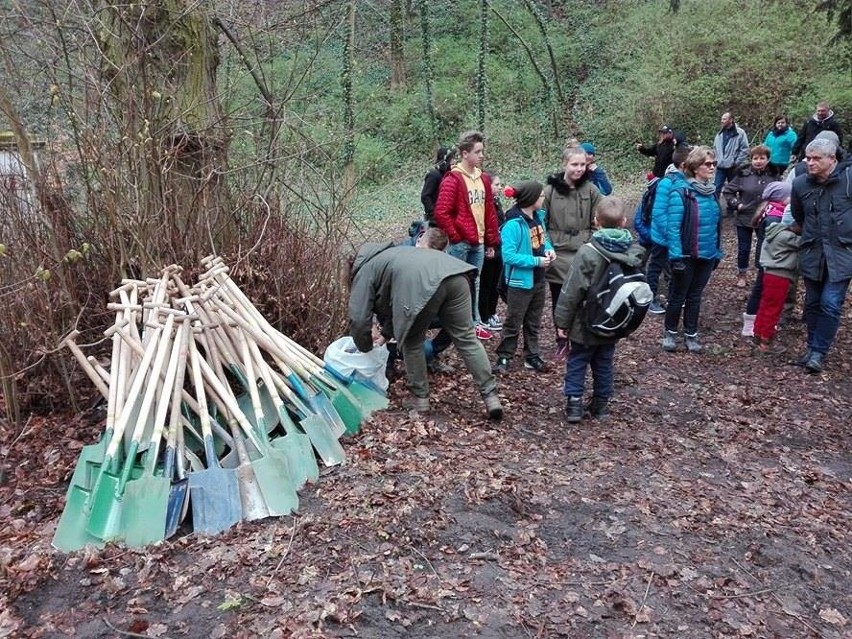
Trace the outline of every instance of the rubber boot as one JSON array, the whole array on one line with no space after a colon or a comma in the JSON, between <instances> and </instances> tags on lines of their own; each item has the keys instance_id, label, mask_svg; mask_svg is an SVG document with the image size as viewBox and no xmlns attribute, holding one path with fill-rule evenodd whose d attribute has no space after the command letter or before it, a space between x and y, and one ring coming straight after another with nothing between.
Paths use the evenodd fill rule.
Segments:
<instances>
[{"instance_id":1,"label":"rubber boot","mask_svg":"<svg viewBox=\"0 0 852 639\"><path fill-rule=\"evenodd\" d=\"M756 316L751 314L744 313L742 314L743 322L743 326L741 331L741 335L745 337L754 337L754 324Z\"/></svg>"}]
</instances>

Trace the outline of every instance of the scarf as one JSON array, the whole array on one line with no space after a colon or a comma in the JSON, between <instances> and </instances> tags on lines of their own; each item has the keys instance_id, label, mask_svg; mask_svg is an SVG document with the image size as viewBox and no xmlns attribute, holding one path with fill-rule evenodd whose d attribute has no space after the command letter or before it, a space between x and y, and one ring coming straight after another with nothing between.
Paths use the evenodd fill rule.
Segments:
<instances>
[{"instance_id":1,"label":"scarf","mask_svg":"<svg viewBox=\"0 0 852 639\"><path fill-rule=\"evenodd\" d=\"M710 181L706 182L698 181L696 178L692 177L687 179L688 184L689 182L691 188L700 194L705 195L711 195L715 194L715 184Z\"/></svg>"},{"instance_id":2,"label":"scarf","mask_svg":"<svg viewBox=\"0 0 852 639\"><path fill-rule=\"evenodd\" d=\"M603 228L594 232L592 236L604 249L614 253L624 253L631 246L633 239L629 230L624 228Z\"/></svg>"},{"instance_id":3,"label":"scarf","mask_svg":"<svg viewBox=\"0 0 852 639\"><path fill-rule=\"evenodd\" d=\"M778 129L774 127L773 126L772 133L773 135L777 137L781 136L786 134L790 126L786 125L781 129Z\"/></svg>"}]
</instances>

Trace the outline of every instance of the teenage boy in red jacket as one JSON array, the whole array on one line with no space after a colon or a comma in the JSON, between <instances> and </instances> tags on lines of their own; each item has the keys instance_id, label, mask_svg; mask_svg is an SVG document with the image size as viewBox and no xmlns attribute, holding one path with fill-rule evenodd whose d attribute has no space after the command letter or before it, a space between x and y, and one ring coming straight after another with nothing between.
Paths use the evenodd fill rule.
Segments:
<instances>
[{"instance_id":1,"label":"teenage boy in red jacket","mask_svg":"<svg viewBox=\"0 0 852 639\"><path fill-rule=\"evenodd\" d=\"M479 317L478 304L479 273L482 268L485 257L493 257L495 249L500 243L498 224L490 178L481 169L484 157L484 135L478 131L469 131L462 134L457 145L460 161L442 180L434 212L435 223L447 234L450 242L448 253L476 267L477 273L472 286L473 316L477 338L489 339L493 336Z\"/></svg>"}]
</instances>

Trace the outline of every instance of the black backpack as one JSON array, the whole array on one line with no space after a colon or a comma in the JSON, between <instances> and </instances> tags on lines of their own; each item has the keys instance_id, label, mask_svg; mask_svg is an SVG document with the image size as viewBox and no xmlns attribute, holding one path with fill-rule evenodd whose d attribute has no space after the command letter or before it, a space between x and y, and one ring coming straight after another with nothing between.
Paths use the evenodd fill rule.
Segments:
<instances>
[{"instance_id":1,"label":"black backpack","mask_svg":"<svg viewBox=\"0 0 852 639\"><path fill-rule=\"evenodd\" d=\"M618 339L628 336L640 326L646 315L649 306L653 299L653 295L643 272L638 267L634 267L615 261L608 261L608 265L599 280L588 290L583 311L583 322L586 329L594 335L610 339Z\"/></svg>"},{"instance_id":2,"label":"black backpack","mask_svg":"<svg viewBox=\"0 0 852 639\"><path fill-rule=\"evenodd\" d=\"M666 177L660 178L655 178L648 183L635 211L633 220L635 232L636 231L641 245L647 248L651 246L651 216L659 184L662 179L667 179Z\"/></svg>"}]
</instances>

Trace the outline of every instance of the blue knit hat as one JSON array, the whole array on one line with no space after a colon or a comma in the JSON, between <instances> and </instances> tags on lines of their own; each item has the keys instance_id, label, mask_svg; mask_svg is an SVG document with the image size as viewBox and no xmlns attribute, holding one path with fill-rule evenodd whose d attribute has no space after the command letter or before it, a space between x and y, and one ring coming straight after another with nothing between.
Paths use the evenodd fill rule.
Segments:
<instances>
[{"instance_id":1,"label":"blue knit hat","mask_svg":"<svg viewBox=\"0 0 852 639\"><path fill-rule=\"evenodd\" d=\"M590 142L583 142L580 146L586 153L592 155L596 155L596 147Z\"/></svg>"}]
</instances>

